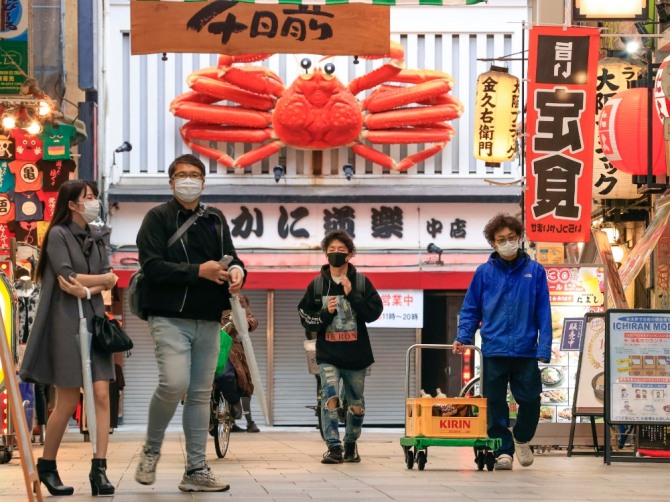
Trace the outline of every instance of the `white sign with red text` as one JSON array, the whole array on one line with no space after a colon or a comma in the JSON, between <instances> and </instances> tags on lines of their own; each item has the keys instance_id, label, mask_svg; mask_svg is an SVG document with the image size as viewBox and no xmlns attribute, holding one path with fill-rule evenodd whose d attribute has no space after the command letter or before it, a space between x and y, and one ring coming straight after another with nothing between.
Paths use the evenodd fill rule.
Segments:
<instances>
[{"instance_id":1,"label":"white sign with red text","mask_svg":"<svg viewBox=\"0 0 670 502\"><path fill-rule=\"evenodd\" d=\"M383 312L378 320L372 323L367 323L367 327L378 328L423 328L423 290L378 290L384 306Z\"/></svg>"}]
</instances>

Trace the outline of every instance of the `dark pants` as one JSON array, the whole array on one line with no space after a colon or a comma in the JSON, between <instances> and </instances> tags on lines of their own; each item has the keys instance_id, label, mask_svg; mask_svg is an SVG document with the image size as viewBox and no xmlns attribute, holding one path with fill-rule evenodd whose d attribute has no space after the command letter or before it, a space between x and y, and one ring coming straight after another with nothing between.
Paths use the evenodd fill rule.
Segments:
<instances>
[{"instance_id":1,"label":"dark pants","mask_svg":"<svg viewBox=\"0 0 670 502\"><path fill-rule=\"evenodd\" d=\"M538 361L533 358L505 357L484 358L484 378L483 395L487 397L488 415L488 437L502 439L502 447L496 452L496 456L503 454L514 455L514 444L512 434L509 430L509 409L507 401L507 392L508 382L514 398L518 405L518 411L515 425L512 433L518 442L527 442L533 438L539 421L540 405L540 394L542 390Z\"/></svg>"},{"instance_id":2,"label":"dark pants","mask_svg":"<svg viewBox=\"0 0 670 502\"><path fill-rule=\"evenodd\" d=\"M242 395L241 389L239 388L235 371L233 366L230 361L228 361L222 374L216 377L214 381L215 385L217 391L222 393L224 397L229 403L234 404L239 402Z\"/></svg>"}]
</instances>

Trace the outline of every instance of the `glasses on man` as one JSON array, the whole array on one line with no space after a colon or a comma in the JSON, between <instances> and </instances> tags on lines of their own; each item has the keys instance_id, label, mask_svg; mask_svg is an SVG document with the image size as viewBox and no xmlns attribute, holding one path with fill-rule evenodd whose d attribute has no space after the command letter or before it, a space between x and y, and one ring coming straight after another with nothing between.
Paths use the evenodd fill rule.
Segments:
<instances>
[{"instance_id":1,"label":"glasses on man","mask_svg":"<svg viewBox=\"0 0 670 502\"><path fill-rule=\"evenodd\" d=\"M498 239L494 241L496 245L501 246L505 245L506 243L515 244L518 242L519 237L517 235L513 236L509 236L505 238Z\"/></svg>"},{"instance_id":2,"label":"glasses on man","mask_svg":"<svg viewBox=\"0 0 670 502\"><path fill-rule=\"evenodd\" d=\"M204 176L199 172L193 172L189 173L183 172L179 172L174 175L172 179L184 179L189 178L199 180L203 180Z\"/></svg>"}]
</instances>

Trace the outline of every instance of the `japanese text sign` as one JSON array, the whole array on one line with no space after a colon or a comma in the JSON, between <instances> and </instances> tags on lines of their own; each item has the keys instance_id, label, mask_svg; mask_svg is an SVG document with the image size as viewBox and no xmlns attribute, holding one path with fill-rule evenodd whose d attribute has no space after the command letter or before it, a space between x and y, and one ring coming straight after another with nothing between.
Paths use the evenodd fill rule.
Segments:
<instances>
[{"instance_id":1,"label":"japanese text sign","mask_svg":"<svg viewBox=\"0 0 670 502\"><path fill-rule=\"evenodd\" d=\"M0 0L0 94L19 94L20 89L27 75L31 73L29 50L31 7L29 0Z\"/></svg>"},{"instance_id":2,"label":"japanese text sign","mask_svg":"<svg viewBox=\"0 0 670 502\"><path fill-rule=\"evenodd\" d=\"M392 328L423 328L423 290L379 290L378 292L382 300L384 308L383 313L377 321L366 324L370 327L379 328L383 327Z\"/></svg>"},{"instance_id":3,"label":"japanese text sign","mask_svg":"<svg viewBox=\"0 0 670 502\"><path fill-rule=\"evenodd\" d=\"M589 240L591 228L592 178L595 104L596 100L597 60L599 47L599 30L590 28L569 28L540 26L531 28L529 55L529 89L527 107L527 129L529 137L527 159L527 190L525 199L526 233L530 240L549 242L585 242Z\"/></svg>"},{"instance_id":4,"label":"japanese text sign","mask_svg":"<svg viewBox=\"0 0 670 502\"><path fill-rule=\"evenodd\" d=\"M257 53L270 53L346 55L387 54L390 46L390 9L384 6L360 4L342 5L259 5L223 0L208 2L157 2L133 0L131 4L131 51L132 55L169 52L174 53L224 53L230 55Z\"/></svg>"}]
</instances>

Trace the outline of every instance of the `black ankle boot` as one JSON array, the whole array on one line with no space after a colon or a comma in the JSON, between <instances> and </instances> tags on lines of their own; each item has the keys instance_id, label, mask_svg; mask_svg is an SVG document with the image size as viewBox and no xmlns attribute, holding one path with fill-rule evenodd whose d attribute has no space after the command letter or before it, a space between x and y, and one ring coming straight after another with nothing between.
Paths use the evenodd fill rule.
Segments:
<instances>
[{"instance_id":1,"label":"black ankle boot","mask_svg":"<svg viewBox=\"0 0 670 502\"><path fill-rule=\"evenodd\" d=\"M74 488L70 486L64 486L59 476L57 469L55 460L46 460L42 458L38 458L37 465L37 469L40 482L44 484L52 496L59 496L72 495L74 491Z\"/></svg>"},{"instance_id":2,"label":"black ankle boot","mask_svg":"<svg viewBox=\"0 0 670 502\"><path fill-rule=\"evenodd\" d=\"M92 461L92 465L89 477L92 493L93 496L102 495L110 495L114 494L115 490L114 486L111 484L106 475L106 470L107 466L106 459L100 459L94 458Z\"/></svg>"}]
</instances>

